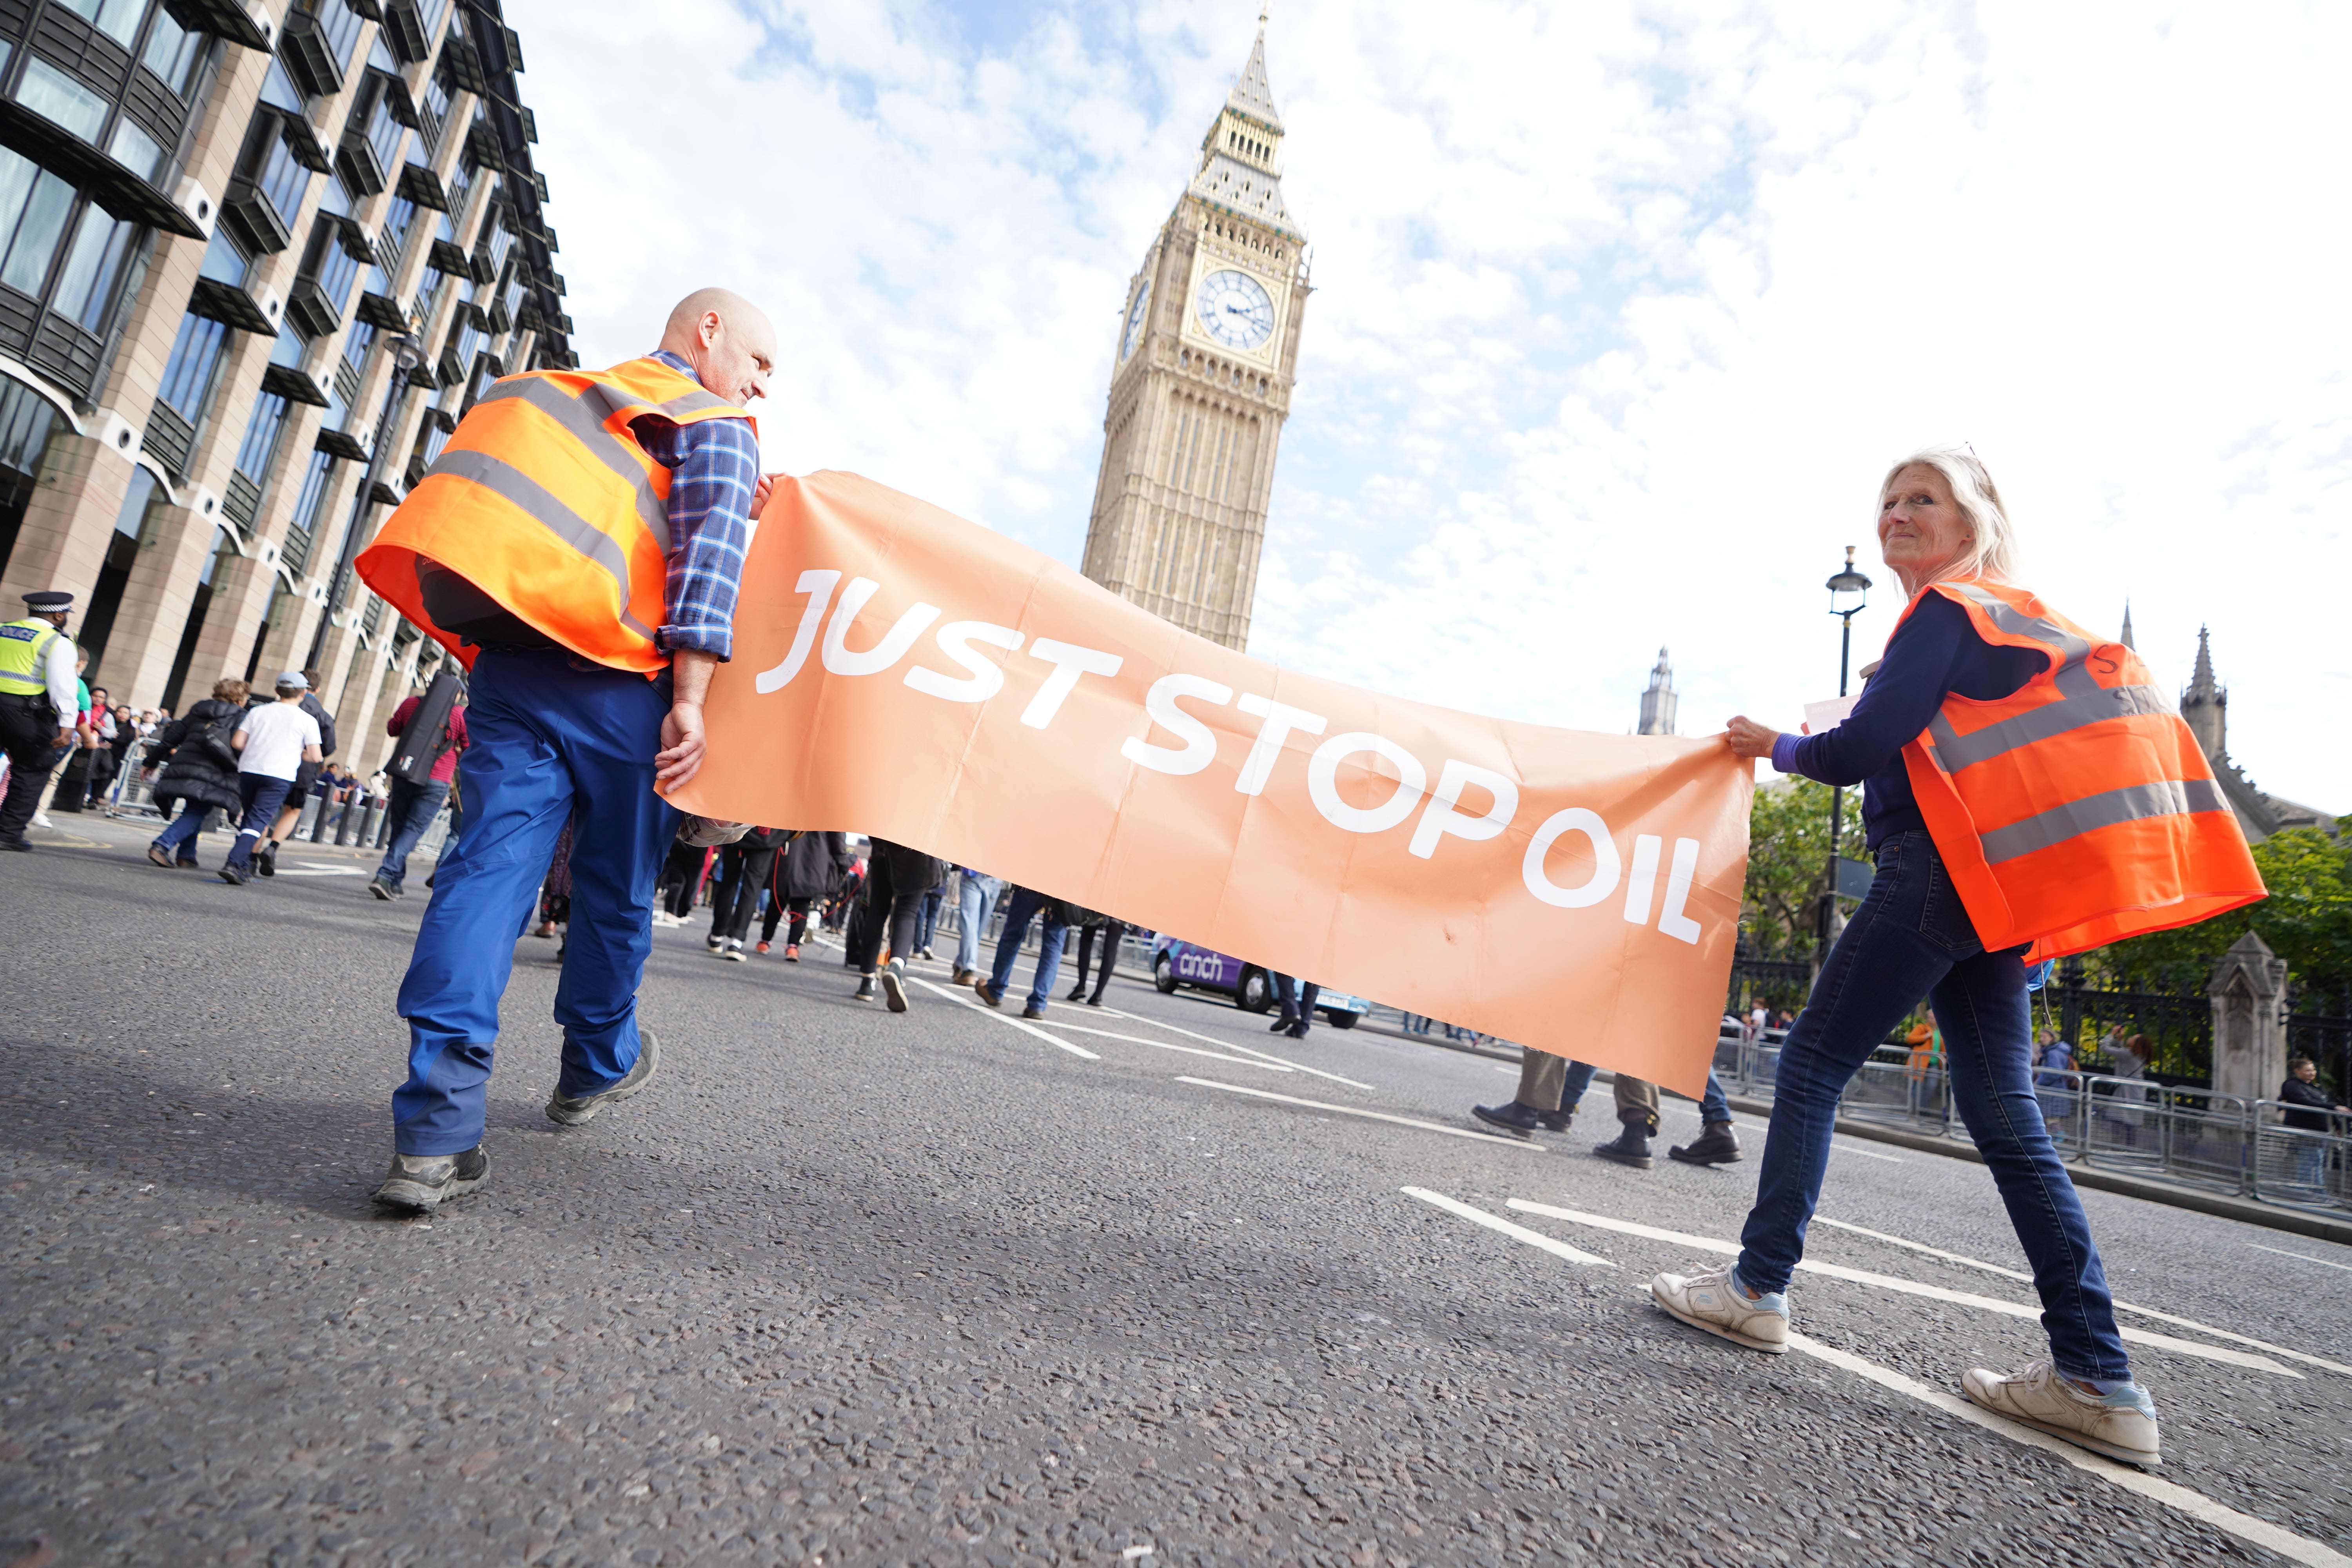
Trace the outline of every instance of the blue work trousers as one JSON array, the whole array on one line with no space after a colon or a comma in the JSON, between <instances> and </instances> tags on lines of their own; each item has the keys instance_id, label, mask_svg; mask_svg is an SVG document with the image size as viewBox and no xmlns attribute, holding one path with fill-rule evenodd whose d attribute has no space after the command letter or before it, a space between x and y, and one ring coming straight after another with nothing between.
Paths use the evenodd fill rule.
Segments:
<instances>
[{"instance_id":1,"label":"blue work trousers","mask_svg":"<svg viewBox=\"0 0 2352 1568\"><path fill-rule=\"evenodd\" d=\"M1049 901L1045 897L1028 889L1016 887L1008 901L1006 916L989 984L993 992L1003 994L1031 921ZM1033 987L1026 1000L1026 1006L1045 1010L1056 978L1068 928L1066 924L1054 919L1044 925Z\"/></svg>"},{"instance_id":2,"label":"blue work trousers","mask_svg":"<svg viewBox=\"0 0 2352 1568\"><path fill-rule=\"evenodd\" d=\"M2057 1371L2083 1379L2124 1379L2130 1375L2104 1271L2079 1199L2047 1133L2032 1079L2032 1050L2022 948L1987 952L1929 835L1916 831L1888 837L1877 849L1877 873L1868 894L1840 937L1783 1047L1755 1205L1743 1229L1738 1272L1749 1287L1769 1292L1787 1290L1824 1179L1840 1092L1897 1022L1927 995L1944 1036L1953 1101L1993 1178L2032 1272Z\"/></svg>"},{"instance_id":3,"label":"blue work trousers","mask_svg":"<svg viewBox=\"0 0 2352 1568\"><path fill-rule=\"evenodd\" d=\"M1312 1026L1314 1010L1321 989L1319 983L1297 981L1295 977L1269 971L1269 977L1282 1020L1295 1024L1303 1022Z\"/></svg>"},{"instance_id":4,"label":"blue work trousers","mask_svg":"<svg viewBox=\"0 0 2352 1568\"><path fill-rule=\"evenodd\" d=\"M558 1091L570 1098L595 1093L625 1077L640 1052L635 998L651 944L649 915L656 878L679 814L653 793L656 758L671 682L590 665L560 651L484 651L472 672L467 751L460 781L462 826L443 856L397 1007L412 1028L408 1079L394 1095L395 1148L407 1155L450 1155L480 1142L501 997L510 973L516 940L537 898L565 822L573 821L572 921L553 1013L563 1031Z\"/></svg>"},{"instance_id":5,"label":"blue work trousers","mask_svg":"<svg viewBox=\"0 0 2352 1568\"><path fill-rule=\"evenodd\" d=\"M978 971L981 942L1001 884L996 878L969 876L958 871L956 878L959 899L960 929L955 968L968 974Z\"/></svg>"},{"instance_id":6,"label":"blue work trousers","mask_svg":"<svg viewBox=\"0 0 2352 1568\"><path fill-rule=\"evenodd\" d=\"M376 879L396 890L402 889L409 856L429 827L451 791L447 781L429 781L422 785L401 778L390 780L387 813L395 824L384 858L376 873Z\"/></svg>"}]
</instances>

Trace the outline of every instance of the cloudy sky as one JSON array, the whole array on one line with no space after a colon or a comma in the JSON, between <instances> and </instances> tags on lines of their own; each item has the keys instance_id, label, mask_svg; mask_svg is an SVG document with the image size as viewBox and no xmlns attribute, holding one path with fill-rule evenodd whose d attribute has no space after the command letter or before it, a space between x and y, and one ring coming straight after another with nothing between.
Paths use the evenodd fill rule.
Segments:
<instances>
[{"instance_id":1,"label":"cloudy sky","mask_svg":"<svg viewBox=\"0 0 2352 1568\"><path fill-rule=\"evenodd\" d=\"M2338 631L2352 575L2352 370L2340 155L2352 142L2351 8L2323 5L1671 4L1276 0L1268 71L1286 124L1285 194L1314 245L1298 388L1277 471L1251 652L1284 664L1425 700L1568 727L1626 731L1659 646L1671 647L1686 733L1743 710L1787 728L1835 686L1837 642L1822 583L1853 542L1883 585L1857 623L1857 662L1876 653L1900 601L1870 542L1876 483L1888 461L1924 444L1966 440L1991 465L2025 538L2025 581L2077 620L2112 630L2129 597L2140 649L2167 686L2185 684L2203 623L2231 694L2231 751L2265 789L2352 812L2352 659ZM775 394L760 412L772 468L856 469L1076 563L1086 530L1116 331L1129 277L1183 185L1256 27L1256 0L965 4L522 0L513 3L582 353L605 363L644 352L667 305L694 285L724 281L768 305L786 346Z\"/></svg>"}]
</instances>

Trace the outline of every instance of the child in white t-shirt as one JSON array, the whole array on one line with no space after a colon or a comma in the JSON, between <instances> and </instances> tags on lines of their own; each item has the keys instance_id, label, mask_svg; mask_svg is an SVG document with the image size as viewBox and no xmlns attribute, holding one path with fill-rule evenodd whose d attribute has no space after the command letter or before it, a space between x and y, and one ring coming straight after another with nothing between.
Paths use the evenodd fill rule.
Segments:
<instances>
[{"instance_id":1,"label":"child in white t-shirt","mask_svg":"<svg viewBox=\"0 0 2352 1568\"><path fill-rule=\"evenodd\" d=\"M218 875L226 882L242 887L251 879L251 858L256 844L274 822L302 763L320 761L322 739L317 721L299 706L310 687L306 677L299 671L286 671L277 679L275 702L247 711L230 742L237 754L243 816L236 837Z\"/></svg>"}]
</instances>

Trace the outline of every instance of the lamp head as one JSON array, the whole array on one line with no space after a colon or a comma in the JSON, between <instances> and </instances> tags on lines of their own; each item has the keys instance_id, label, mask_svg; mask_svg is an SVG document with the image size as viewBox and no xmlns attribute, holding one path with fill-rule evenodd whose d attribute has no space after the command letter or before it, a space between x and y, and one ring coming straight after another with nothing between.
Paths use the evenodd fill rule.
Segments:
<instances>
[{"instance_id":1,"label":"lamp head","mask_svg":"<svg viewBox=\"0 0 2352 1568\"><path fill-rule=\"evenodd\" d=\"M1849 616L1864 607L1867 591L1872 585L1872 580L1855 569L1853 559L1856 547L1850 545L1846 547L1846 560L1843 570L1829 579L1826 585L1832 594L1831 614Z\"/></svg>"},{"instance_id":2,"label":"lamp head","mask_svg":"<svg viewBox=\"0 0 2352 1568\"><path fill-rule=\"evenodd\" d=\"M414 335L403 333L391 339L386 345L398 369L404 373L413 369L423 361L424 356L421 344Z\"/></svg>"}]
</instances>

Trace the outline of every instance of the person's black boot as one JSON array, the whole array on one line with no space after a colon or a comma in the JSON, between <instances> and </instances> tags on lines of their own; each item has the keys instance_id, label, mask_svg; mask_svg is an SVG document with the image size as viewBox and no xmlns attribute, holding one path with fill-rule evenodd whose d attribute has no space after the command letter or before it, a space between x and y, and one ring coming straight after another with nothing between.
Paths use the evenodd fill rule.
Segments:
<instances>
[{"instance_id":1,"label":"person's black boot","mask_svg":"<svg viewBox=\"0 0 2352 1568\"><path fill-rule=\"evenodd\" d=\"M1642 1125L1626 1122L1618 1139L1595 1147L1592 1152L1596 1155L1640 1169L1651 1169L1654 1163L1651 1151L1648 1131Z\"/></svg>"},{"instance_id":2,"label":"person's black boot","mask_svg":"<svg viewBox=\"0 0 2352 1568\"><path fill-rule=\"evenodd\" d=\"M1066 1000L1073 1002L1085 1001L1086 994L1086 988L1082 980L1077 986L1066 995Z\"/></svg>"},{"instance_id":3,"label":"person's black boot","mask_svg":"<svg viewBox=\"0 0 2352 1568\"><path fill-rule=\"evenodd\" d=\"M1558 1131L1548 1126L1549 1115L1515 1099L1500 1106L1474 1106L1472 1114L1486 1123L1519 1136L1528 1137L1538 1131Z\"/></svg>"},{"instance_id":4,"label":"person's black boot","mask_svg":"<svg viewBox=\"0 0 2352 1568\"><path fill-rule=\"evenodd\" d=\"M1702 1165L1710 1165L1735 1163L1743 1157L1732 1123L1725 1121L1706 1123L1700 1137L1688 1146L1675 1146L1669 1150L1669 1157L1679 1162Z\"/></svg>"},{"instance_id":5,"label":"person's black boot","mask_svg":"<svg viewBox=\"0 0 2352 1568\"><path fill-rule=\"evenodd\" d=\"M862 977L853 999L861 1002L870 1002L876 999L877 994L877 977L875 973L866 973Z\"/></svg>"},{"instance_id":6,"label":"person's black boot","mask_svg":"<svg viewBox=\"0 0 2352 1568\"><path fill-rule=\"evenodd\" d=\"M1268 1033L1280 1034L1287 1033L1298 1020L1296 1012L1285 1011L1270 1027Z\"/></svg>"},{"instance_id":7,"label":"person's black boot","mask_svg":"<svg viewBox=\"0 0 2352 1568\"><path fill-rule=\"evenodd\" d=\"M1568 1132L1571 1128L1575 1114L1575 1107L1570 1106L1552 1112L1538 1112L1543 1130L1549 1133L1560 1134Z\"/></svg>"},{"instance_id":8,"label":"person's black boot","mask_svg":"<svg viewBox=\"0 0 2352 1568\"><path fill-rule=\"evenodd\" d=\"M274 878L276 871L276 858L278 846L276 842L264 839L259 854L254 857L253 865L258 875L264 878Z\"/></svg>"}]
</instances>

